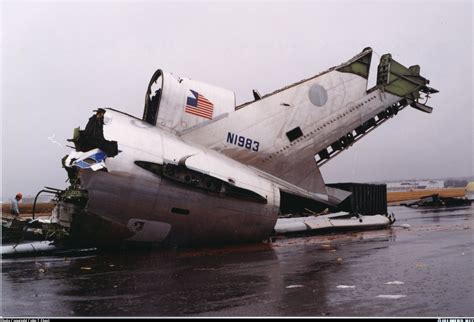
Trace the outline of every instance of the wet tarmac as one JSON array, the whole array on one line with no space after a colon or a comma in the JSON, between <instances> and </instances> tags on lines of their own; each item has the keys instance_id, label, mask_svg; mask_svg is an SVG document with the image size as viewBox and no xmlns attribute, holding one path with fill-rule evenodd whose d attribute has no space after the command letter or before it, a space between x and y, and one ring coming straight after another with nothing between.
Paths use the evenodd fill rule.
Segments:
<instances>
[{"instance_id":1,"label":"wet tarmac","mask_svg":"<svg viewBox=\"0 0 474 322\"><path fill-rule=\"evenodd\" d=\"M397 220L393 228L375 231L328 234L322 236L280 237L270 244L258 244L196 250L132 251L74 257L55 256L17 259L3 259L2 264L2 316L34 316L51 317L62 316L282 316L434 316L453 317L474 316L473 207L450 209L413 209L402 207L392 207L388 210L395 213Z\"/></svg>"}]
</instances>

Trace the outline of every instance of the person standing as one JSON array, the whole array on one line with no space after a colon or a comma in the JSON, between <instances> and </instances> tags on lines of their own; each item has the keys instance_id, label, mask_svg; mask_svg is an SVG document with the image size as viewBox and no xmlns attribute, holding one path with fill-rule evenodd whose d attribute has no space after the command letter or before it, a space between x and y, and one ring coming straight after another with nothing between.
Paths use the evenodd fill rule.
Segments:
<instances>
[{"instance_id":1,"label":"person standing","mask_svg":"<svg viewBox=\"0 0 474 322\"><path fill-rule=\"evenodd\" d=\"M15 216L19 216L20 214L19 208L19 204L22 199L22 195L21 193L17 193L14 199L12 200L11 205L11 211L10 209L11 214Z\"/></svg>"},{"instance_id":2,"label":"person standing","mask_svg":"<svg viewBox=\"0 0 474 322\"><path fill-rule=\"evenodd\" d=\"M88 122L84 131L84 135L90 140L96 142L101 142L105 140L103 133L104 117L106 110L100 108L96 110L93 111L97 113L96 114L90 117Z\"/></svg>"},{"instance_id":3,"label":"person standing","mask_svg":"<svg viewBox=\"0 0 474 322\"><path fill-rule=\"evenodd\" d=\"M101 108L94 110L96 114L90 117L85 129L82 134L83 138L82 142L85 143L86 151L90 149L97 148L101 149L103 151L110 157L116 156L118 152L117 143L116 141L109 141L104 138L103 130L104 122L104 115L107 110Z\"/></svg>"}]
</instances>

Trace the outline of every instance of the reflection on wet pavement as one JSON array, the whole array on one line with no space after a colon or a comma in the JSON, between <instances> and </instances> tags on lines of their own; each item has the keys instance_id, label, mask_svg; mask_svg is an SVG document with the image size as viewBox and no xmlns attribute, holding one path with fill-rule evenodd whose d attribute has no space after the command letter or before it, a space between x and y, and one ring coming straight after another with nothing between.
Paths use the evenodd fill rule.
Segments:
<instances>
[{"instance_id":1,"label":"reflection on wet pavement","mask_svg":"<svg viewBox=\"0 0 474 322\"><path fill-rule=\"evenodd\" d=\"M279 237L270 244L256 244L194 250L136 251L92 254L80 257L43 257L2 260L2 308L4 316L278 316L473 316L473 207L434 210L393 207L388 210L395 213L397 221L391 229L363 232L350 232L317 236Z\"/></svg>"}]
</instances>

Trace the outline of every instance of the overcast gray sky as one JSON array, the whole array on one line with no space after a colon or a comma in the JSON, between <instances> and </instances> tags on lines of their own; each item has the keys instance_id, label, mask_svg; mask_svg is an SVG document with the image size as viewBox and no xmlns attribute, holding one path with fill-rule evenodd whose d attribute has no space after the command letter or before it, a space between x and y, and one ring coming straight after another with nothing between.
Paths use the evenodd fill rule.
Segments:
<instances>
[{"instance_id":1,"label":"overcast gray sky","mask_svg":"<svg viewBox=\"0 0 474 322\"><path fill-rule=\"evenodd\" d=\"M373 64L377 65L380 55L390 52L395 59L406 65L420 64L422 73L440 93L434 96L429 104L435 108L431 115L408 108L322 168L326 182L362 181L473 175L472 32L472 1L375 1L240 2L44 2L2 1L1 6L1 28L2 192L4 201L19 191L33 195L45 185L61 188L65 187L66 174L59 160L71 150L64 147L74 128L80 125L84 127L94 107L113 107L141 118L147 82L155 70L160 68L178 75L210 83L235 91L239 103L250 100L253 87L264 94L342 63L369 45L374 49Z\"/></svg>"}]
</instances>

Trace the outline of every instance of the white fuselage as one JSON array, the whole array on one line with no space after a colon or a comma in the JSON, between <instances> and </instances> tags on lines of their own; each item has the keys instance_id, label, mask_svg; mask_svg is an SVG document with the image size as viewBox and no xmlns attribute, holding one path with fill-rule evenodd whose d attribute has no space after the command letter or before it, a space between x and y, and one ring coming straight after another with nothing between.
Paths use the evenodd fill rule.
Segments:
<instances>
[{"instance_id":1,"label":"white fuselage","mask_svg":"<svg viewBox=\"0 0 474 322\"><path fill-rule=\"evenodd\" d=\"M214 241L242 241L259 240L265 238L271 233L278 216L280 195L278 187L270 181L261 177L252 169L206 148L190 144L140 120L113 110L107 110L104 128L105 139L117 141L120 152L117 156L105 160L107 172L103 171L81 170L80 178L82 183L82 188L88 192L87 212L128 228L131 233L127 240L154 242L168 240L176 244L198 243L210 243ZM190 183L175 181L143 168L140 164L162 165L167 164L183 171L189 171ZM208 180L224 184L229 188L236 189L237 194L223 190L219 191L193 186L194 175L201 180ZM238 195L242 192L248 192L250 198L246 195Z\"/></svg>"}]
</instances>

